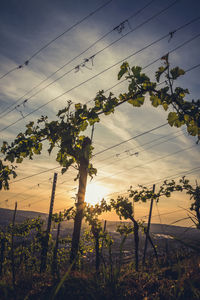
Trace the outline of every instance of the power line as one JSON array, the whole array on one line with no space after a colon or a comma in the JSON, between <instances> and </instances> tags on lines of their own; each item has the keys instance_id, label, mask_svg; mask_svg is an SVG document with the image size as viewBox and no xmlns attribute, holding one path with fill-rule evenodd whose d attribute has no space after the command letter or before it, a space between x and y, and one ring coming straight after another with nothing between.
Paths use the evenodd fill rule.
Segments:
<instances>
[{"instance_id":1,"label":"power line","mask_svg":"<svg viewBox=\"0 0 200 300\"><path fill-rule=\"evenodd\" d=\"M57 168L61 168L61 166L59 166L57 167L51 168L43 171L37 172L39 173L32 174L27 176L14 181L10 182L10 184L18 182L26 179L31 178L38 175L54 170L59 169ZM168 123L164 124L163 124L159 126L152 128L152 129L142 133L129 139L117 144L113 145L112 148L114 148L118 146L123 143L125 143L130 140L146 134L156 130L167 125ZM104 152L110 150L110 147L107 148L103 150ZM94 154L94 156L96 156L102 153L99 153L101 152Z\"/></svg>"},{"instance_id":2,"label":"power line","mask_svg":"<svg viewBox=\"0 0 200 300\"><path fill-rule=\"evenodd\" d=\"M25 193L30 190L31 190L35 187L39 187L41 183L43 183L52 179L53 178L49 178L47 179L46 179L36 184L35 184L32 186L26 189L25 191L17 193L10 197L1 201L0 204L1 204L8 201L12 200L13 198L17 198L16 197L21 195Z\"/></svg>"},{"instance_id":3,"label":"power line","mask_svg":"<svg viewBox=\"0 0 200 300\"><path fill-rule=\"evenodd\" d=\"M156 130L166 126L167 125L169 124L167 123L163 123L165 124L162 124L158 126L144 132L137 135L126 140L116 144L112 146L108 147L107 148L100 151L94 154L93 157L101 154L116 147L121 146L121 145L130 141L137 138L142 136L148 133L150 133Z\"/></svg>"},{"instance_id":4,"label":"power line","mask_svg":"<svg viewBox=\"0 0 200 300\"><path fill-rule=\"evenodd\" d=\"M130 170L131 169L132 169L145 166L146 165L164 158L172 156L184 151L188 150L196 146L196 144L192 146L184 149L179 150L170 154L164 156L150 161L144 164L137 166L132 167L128 169L113 174L102 178L101 179L97 179L94 183L104 180L105 178L109 178L119 174L122 173L123 173ZM198 168L190 169L188 174L189 174L195 171L196 172L200 167L196 167ZM115 193L110 193L112 194L105 195L108 196L113 194ZM162 178L165 179L169 177L167 177ZM158 183L159 181L157 182L152 182L154 183ZM150 185L149 182L147 186ZM185 172L187 172L186 170ZM174 176L173 174L172 176ZM72 190L74 190L73 188ZM63 193L62 191L61 193ZM117 191L116 193L118 193Z\"/></svg>"},{"instance_id":5,"label":"power line","mask_svg":"<svg viewBox=\"0 0 200 300\"><path fill-rule=\"evenodd\" d=\"M172 137L156 144L154 144L148 148L148 150L153 148L157 146L172 140L184 134L184 133L181 132L180 134ZM125 159L129 158L129 157L137 154L138 155L143 152L148 151L145 149L142 150L132 154L129 154L129 156L126 156L120 159L119 157L120 153L117 157L119 158L117 158L117 162L118 162ZM113 162L107 164L105 167L109 166L115 163L116 163L116 159ZM130 150L123 151L122 153L129 153L127 152L132 151L132 149L128 149ZM145 143L148 144L153 142L147 142L149 143ZM161 139L162 138L159 138L155 140ZM116 157L116 156L115 154L115 159ZM102 169L103 168L99 169L102 170Z\"/></svg>"},{"instance_id":6,"label":"power line","mask_svg":"<svg viewBox=\"0 0 200 300\"><path fill-rule=\"evenodd\" d=\"M164 156L158 158L145 163L141 165L135 166L127 169L110 175L97 180L94 182L98 182L103 180L107 178L111 178L112 177L120 174L131 170L136 168L146 166L148 164L150 164L157 161L161 159L165 159L166 158L177 154L190 149L196 147L194 146L198 146L196 144L192 146L190 146L190 147L179 150L170 154L168 154Z\"/></svg>"},{"instance_id":7,"label":"power line","mask_svg":"<svg viewBox=\"0 0 200 300\"><path fill-rule=\"evenodd\" d=\"M4 78L5 77L12 72L18 69L22 69L23 67L28 65L33 58L46 48L51 44L61 37L62 36L70 31L78 25L79 25L84 21L93 15L113 1L114 0L110 0L108 1L99 7L77 22L60 34L58 35L43 46L35 52L24 62L20 65L10 70L6 73L0 77L0 79Z\"/></svg>"},{"instance_id":8,"label":"power line","mask_svg":"<svg viewBox=\"0 0 200 300\"><path fill-rule=\"evenodd\" d=\"M159 138L154 139L148 142L144 143L138 146L142 147L150 144L159 140L166 138L167 136L171 136L171 134L167 134L169 135L159 137ZM113 156L113 155L110 156L101 160L98 160L98 164L100 161L100 163L107 160L114 157ZM128 152L129 150L132 151L137 149L137 147L136 147L129 149ZM184 132L182 133L182 131L179 131L175 133L181 133L184 134ZM176 136L171 139L178 137L180 135L176 135ZM127 151L123 151L121 154L125 153L126 152L128 151L126 150ZM117 156L117 154L114 155Z\"/></svg>"},{"instance_id":9,"label":"power line","mask_svg":"<svg viewBox=\"0 0 200 300\"><path fill-rule=\"evenodd\" d=\"M163 127L167 125L169 123L165 123L165 124L160 125L144 132L133 137L129 139L123 141L114 145L94 154L94 156L96 156L102 154L102 153L119 146L129 141L137 138L154 131ZM60 166L52 168L33 174L30 175L19 179L12 182L10 182L10 184L18 182L26 179L31 178L38 175L54 170L55 170L62 167Z\"/></svg>"},{"instance_id":10,"label":"power line","mask_svg":"<svg viewBox=\"0 0 200 300\"><path fill-rule=\"evenodd\" d=\"M79 87L87 83L95 78L111 69L124 61L141 52L154 45L164 39L171 35L169 33L154 41L149 44L138 50L132 54L114 64L95 75L77 85L73 87L54 98L48 101L24 116L20 118L14 122L0 130L0 132L1 132L9 128L17 123L22 120L26 118L37 111L45 106L50 103L57 100L58 99L66 94ZM189 25L193 22L198 20L200 17L198 17L187 23L177 28L177 29L173 31L176 32L184 28Z\"/></svg>"},{"instance_id":11,"label":"power line","mask_svg":"<svg viewBox=\"0 0 200 300\"><path fill-rule=\"evenodd\" d=\"M175 136L164 141L155 145L152 145L151 149L152 148L156 146L171 140L178 137L180 134L177 136ZM112 162L106 165L108 166L105 167L109 166L115 162ZM126 157L121 159L119 160L121 160L129 158L130 157ZM105 151L111 150L110 149L110 148L106 148ZM113 148L118 146L118 144L117 144L113 146ZM146 151L144 148L142 151L139 152L141 152ZM102 169L103 168L98 169L101 171ZM62 182L64 183L67 181ZM182 131L181 133L183 134ZM128 141L123 141L126 142ZM150 143L145 143L148 144ZM155 129L157 129L156 127ZM146 133L148 133L147 131ZM96 155L98 155L97 153Z\"/></svg>"},{"instance_id":12,"label":"power line","mask_svg":"<svg viewBox=\"0 0 200 300\"><path fill-rule=\"evenodd\" d=\"M194 173L195 172L200 169L200 167L195 168L191 169L190 169L184 172L184 174L184 175L182 175L183 173L181 173L182 177L183 176L187 175L188 174ZM165 177L156 182L154 183L157 183L167 178L171 178L173 179L177 178L173 176L175 176L178 174L175 174L167 177ZM67 193L68 192L73 191L77 188L73 188L73 189L68 190L64 192L56 193L56 197L59 194ZM113 192L115 193L111 193L104 196L107 197L114 194L122 194L122 193L120 192ZM33 202L32 205L38 202L40 201L35 201L37 202ZM129 192L127 192L123 193L124 194L126 194ZM147 186L150 185L149 183ZM63 210L65 208L64 206ZM160 214L163 215L165 214ZM145 217L147 216L142 216ZM178 175L180 176L180 174ZM136 185L135 187L137 187ZM168 214L167 212L166 214Z\"/></svg>"},{"instance_id":13,"label":"power line","mask_svg":"<svg viewBox=\"0 0 200 300\"><path fill-rule=\"evenodd\" d=\"M183 173L181 172L177 173L173 175L173 178L170 177L172 176L167 176L166 178L166 176L161 179L159 179L159 180L155 182L155 181L153 182L153 181L144 185L148 186L147 187L151 185L153 183L155 183L156 184L164 180L173 179L175 179L181 176L189 175L190 174L197 172L200 168L200 167L194 167L196 168L188 169L190 170L184 172L184 174L184 175L182 175Z\"/></svg>"},{"instance_id":14,"label":"power line","mask_svg":"<svg viewBox=\"0 0 200 300\"><path fill-rule=\"evenodd\" d=\"M135 13L130 16L126 20L122 22L117 26L116 26L111 30L98 39L94 42L92 44L79 54L68 61L42 81L27 92L16 101L8 107L1 112L0 115L2 115L2 117L13 111L15 108L9 111L8 113L4 114L9 108L16 104L21 100L27 95L34 90L40 86L50 78L56 74L61 70L72 62L86 52L91 48L93 47L117 28L122 24L134 17L140 13L153 2L156 0L152 0L140 9ZM50 84L41 89L33 95L24 100L20 105L24 103L25 100L26 102L34 96L39 92L46 88L52 84L59 80L77 68L75 67L74 67L68 71L58 78L50 83ZM97 53L93 55L91 56L93 57L97 55ZM101 50L101 51L102 52L104 49ZM100 53L98 50L98 54ZM117 39L116 42L118 41Z\"/></svg>"},{"instance_id":15,"label":"power line","mask_svg":"<svg viewBox=\"0 0 200 300\"><path fill-rule=\"evenodd\" d=\"M200 36L200 33L198 34L184 42L178 46L173 49L169 51L168 50L168 54L170 54L181 48L194 40ZM142 66L142 70L144 70L148 68L152 65L159 61L161 60L159 59L161 59L163 55L162 56L156 59L143 67ZM105 92L106 92L125 82L128 81L125 79L123 80L121 80L111 87L105 90ZM194 69L199 67L200 65L200 64L198 64L194 66L184 71L186 72L184 73L192 71ZM93 101L94 100L89 100L89 101L85 103L87 104ZM159 83L158 85L162 84L163 83Z\"/></svg>"},{"instance_id":16,"label":"power line","mask_svg":"<svg viewBox=\"0 0 200 300\"><path fill-rule=\"evenodd\" d=\"M163 225L161 220L160 217L160 216L167 215L174 213L176 213L184 210L182 209L178 209L178 210L167 212L169 213L158 213L157 215L153 215L152 218L159 217L160 221L160 225L161 223ZM147 215L145 215L140 218L145 218L149 216ZM156 204L157 210L158 208Z\"/></svg>"},{"instance_id":17,"label":"power line","mask_svg":"<svg viewBox=\"0 0 200 300\"><path fill-rule=\"evenodd\" d=\"M45 179L45 180L40 182L33 186L27 189L22 193L23 192L15 194L14 196L4 200L0 202L0 204L4 203L5 202L9 202L7 201L13 199L11 198L16 198L17 196L22 194L26 192L27 191L31 190L34 187L39 187L41 183L42 183L50 179ZM36 197L36 195L31 195L33 196L29 196L24 199L23 199L17 202L20 203L21 203L28 200L33 197ZM57 193L55 194L57 195L61 193L62 193L64 192L59 192ZM69 192L74 190L74 188L70 190L67 191ZM38 202L41 200L31 203L33 204ZM32 175L35 176L39 174L37 174ZM6 206L9 207L11 207L11 205ZM24 178L21 180L25 179L27 178ZM65 182L60 183L62 184Z\"/></svg>"},{"instance_id":18,"label":"power line","mask_svg":"<svg viewBox=\"0 0 200 300\"><path fill-rule=\"evenodd\" d=\"M61 168L61 166L60 166L53 168L49 169L33 174L27 176L19 179L12 182L10 182L10 184L25 180L26 179L28 179L44 173L49 172L56 169ZM134 139L140 136L147 134L160 128L161 128L167 124L168 123L164 124L163 124L159 126L152 128L152 129L142 133L142 134L135 136L131 138L132 139ZM105 152L111 149L109 148L113 148L112 149L120 145L120 144L128 142L130 139L128 139L129 140L126 140L120 143L116 144L111 147L109 147L103 150ZM98 153L97 153L93 156L96 156L102 153L100 152ZM5 201L4 199L3 203ZM0 204L2 203L1 201Z\"/></svg>"},{"instance_id":19,"label":"power line","mask_svg":"<svg viewBox=\"0 0 200 300\"><path fill-rule=\"evenodd\" d=\"M187 170L183 172L181 172L168 176L163 177L155 181L156 180L149 182L145 183L142 185L147 187L153 185L151 184L155 184L159 183L164 180L175 179L178 177L183 176L185 176L196 172L200 169L200 165L199 167L197 167ZM121 194L119 195L125 194L129 194L129 192L122 191L120 192L115 192L107 194L106 197L116 194ZM132 188L136 188L139 186L135 186Z\"/></svg>"},{"instance_id":20,"label":"power line","mask_svg":"<svg viewBox=\"0 0 200 300\"><path fill-rule=\"evenodd\" d=\"M27 176L11 182L8 184L12 184L26 179L31 178L33 177L47 172L58 169L59 168L61 168L61 166L57 166L59 167L56 167L42 171L37 173L33 174Z\"/></svg>"},{"instance_id":21,"label":"power line","mask_svg":"<svg viewBox=\"0 0 200 300\"><path fill-rule=\"evenodd\" d=\"M30 203L24 207L30 207L30 206L45 200L47 199L40 200L42 199L35 201L31 203ZM66 192L74 191L76 188L73 188L64 192L61 192L57 193L56 191L55 197L60 194L62 194ZM37 197L34 195L33 196L27 197L27 198L20 201L17 202L20 203L28 200L33 197ZM8 207L10 207L9 205Z\"/></svg>"}]
</instances>

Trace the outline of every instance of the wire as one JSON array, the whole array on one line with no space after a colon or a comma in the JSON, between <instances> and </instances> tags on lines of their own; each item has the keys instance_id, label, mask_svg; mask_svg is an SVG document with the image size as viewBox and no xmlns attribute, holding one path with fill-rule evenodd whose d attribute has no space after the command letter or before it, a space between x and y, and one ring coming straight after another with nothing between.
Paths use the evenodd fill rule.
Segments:
<instances>
[{"instance_id":1,"label":"wire","mask_svg":"<svg viewBox=\"0 0 200 300\"><path fill-rule=\"evenodd\" d=\"M0 77L0 79L4 78L5 77L12 72L18 69L24 68L23 67L28 65L33 58L46 48L51 44L61 37L62 36L70 31L78 25L79 25L84 21L93 15L113 1L114 0L110 0L108 1L99 7L77 22L60 34L51 40L35 52L23 63L17 67L14 68L9 71Z\"/></svg>"},{"instance_id":2,"label":"wire","mask_svg":"<svg viewBox=\"0 0 200 300\"><path fill-rule=\"evenodd\" d=\"M198 171L200 168L200 167L196 167L189 170L190 171L185 171L184 174L187 175L191 174ZM155 182L155 184L156 184L166 179L166 180L171 179L171 176L166 176L168 177L163 177L163 178ZM180 172L172 176L177 176L172 178L175 179L181 176L182 172ZM148 184L147 186L151 185L152 183L153 182L149 183Z\"/></svg>"},{"instance_id":3,"label":"wire","mask_svg":"<svg viewBox=\"0 0 200 300\"><path fill-rule=\"evenodd\" d=\"M43 104L31 112L20 118L14 122L0 130L0 132L2 132L7 129L16 124L20 121L26 118L30 115L34 113L48 104L58 99L66 94L90 81L95 78L111 69L119 64L125 60L143 51L153 45L164 39L168 36L169 36L169 33L151 43L137 51L125 58L107 68L95 75L77 85L73 87L54 98ZM175 30L177 31L184 28L186 25L192 23L190 22L181 26L177 29ZM91 100L87 102L85 103L91 102ZM193 68L194 69L195 65Z\"/></svg>"},{"instance_id":4,"label":"wire","mask_svg":"<svg viewBox=\"0 0 200 300\"><path fill-rule=\"evenodd\" d=\"M139 145L141 147L145 146L157 141L167 137L167 136L171 136L171 134L167 134L169 135L158 137L160 138L157 138L143 144ZM97 161L99 162L97 163L102 162L103 162L111 158L113 158L113 155L112 155L108 157ZM137 149L137 147L135 147L128 150L128 151L131 150L129 151L133 151ZM175 133L180 133L184 134L185 130L184 132L180 131L179 131ZM179 135L174 136L176 137L170 138L173 139L179 136ZM126 152L127 152L127 150L125 151L123 151L120 155ZM163 143L165 142L164 140ZM116 153L115 156L117 155Z\"/></svg>"},{"instance_id":5,"label":"wire","mask_svg":"<svg viewBox=\"0 0 200 300\"><path fill-rule=\"evenodd\" d=\"M0 115L3 114L3 116L2 117L13 111L15 108L11 110L6 114L4 114L9 108L16 104L21 100L27 95L34 90L40 86L50 78L56 74L61 70L72 62L98 43L112 32L114 31L117 26L111 30L98 39L87 48L79 54L70 60L68 61L54 72L51 74L46 78L27 92L16 101L8 107L1 112ZM39 90L39 92L46 88L50 85L54 83L62 78L74 70L75 70L76 67L74 67L68 71L61 76L42 89ZM141 12L153 2L156 0L152 0L140 9L135 13L130 16L127 20L128 20L135 16ZM33 95L27 99L24 100L27 101L37 94L38 92L37 93ZM93 57L97 55L98 54L94 54ZM125 21L121 22L124 23Z\"/></svg>"},{"instance_id":6,"label":"wire","mask_svg":"<svg viewBox=\"0 0 200 300\"><path fill-rule=\"evenodd\" d=\"M15 67L11 69L10 70L0 77L0 81L2 79L11 73L18 69L19 69L19 67Z\"/></svg>"},{"instance_id":7,"label":"wire","mask_svg":"<svg viewBox=\"0 0 200 300\"><path fill-rule=\"evenodd\" d=\"M154 144L148 148L148 150L153 148L157 146L172 140L184 134L184 133L181 132L179 135L174 136L159 143L155 144ZM135 153L134 154L130 154L129 156L126 156L120 159L118 156L117 161L118 162L125 159L129 158L131 156L135 155ZM116 155L113 156L115 156L115 160L110 163L107 163L105 167L104 166L103 169L115 163L116 163ZM137 154L138 152L138 155L141 153L146 151L146 149L143 149L143 150L136 152ZM132 149L128 150L121 152L124 153L128 151L131 151ZM100 169L101 171L102 169L102 168ZM151 142L147 143L148 144Z\"/></svg>"},{"instance_id":8,"label":"wire","mask_svg":"<svg viewBox=\"0 0 200 300\"><path fill-rule=\"evenodd\" d=\"M184 176L186 175L189 174L196 172L199 168L200 170L200 167L195 168L191 169L190 169L184 172L184 173L185 174L181 176ZM73 189L68 190L64 192L56 193L56 197L59 194L67 193L71 191L73 191L77 188L73 188ZM154 183L157 183L167 178L169 178L171 177L173 179L177 178L172 176L176 176L177 174L174 175L172 175L169 177L169 176L159 180L160 181ZM104 196L107 197L109 196L117 193L118 194L123 194L120 192L113 192L115 193L110 193ZM159 214L162 215L166 215L172 213L176 213L174 212L180 211L180 210L176 210L178 211L174 211L169 213ZM40 201L35 201L37 202L33 202L32 205L38 202ZM145 216L147 215L143 216L140 218L144 218L148 216ZM125 194L130 193L128 192L124 192L126 193L122 193ZM64 206L63 209L65 208ZM182 174L184 174L182 173L180 173ZM136 185L135 187L137 187ZM181 208L181 212L182 210ZM153 217L155 217L154 215Z\"/></svg>"},{"instance_id":9,"label":"wire","mask_svg":"<svg viewBox=\"0 0 200 300\"><path fill-rule=\"evenodd\" d=\"M28 204L29 205L23 206L26 207L30 207L30 206L45 200L47 199L40 200L42 199L38 200ZM17 202L20 203L26 201L31 199L29 198L36 197L36 195L35 195L28 197L20 201ZM55 197L59 194L61 194L67 192L73 191L77 188L73 188L69 190L64 192L56 193L55 192ZM9 207L12 205L8 206ZM45 192L46 194L46 191Z\"/></svg>"},{"instance_id":10,"label":"wire","mask_svg":"<svg viewBox=\"0 0 200 300\"><path fill-rule=\"evenodd\" d=\"M0 132L2 132L14 125L18 123L20 121L26 118L40 109L44 107L50 103L55 101L66 94L76 89L95 78L111 69L119 64L125 60L139 53L162 40L166 38L166 37L170 35L168 34L164 36L151 43L137 51L125 58L107 68L95 75L77 85L73 87L54 98L48 101L24 116L20 118L14 122L1 129ZM119 83L106 90L107 91L112 88L114 87L119 84ZM193 66L192 69L197 68L195 67L200 66L200 64L196 65L198 66ZM178 28L180 29L175 30L177 31L183 28L183 26L182 26ZM85 103L87 104L93 100L89 100L89 101ZM199 33L198 37L200 35ZM158 60L157 58L156 62Z\"/></svg>"},{"instance_id":11,"label":"wire","mask_svg":"<svg viewBox=\"0 0 200 300\"><path fill-rule=\"evenodd\" d=\"M200 166L198 167L197 167L187 170L186 171L177 173L166 177L166 176L161 178L156 181L155 180L150 182L145 183L142 185L147 187L153 185L151 184L156 184L162 182L163 180L176 179L177 177L184 176L197 172L200 168ZM118 194L128 194L129 192L122 190L124 191L119 192L115 192L107 194L106 197L111 195ZM136 188L139 186L135 186L132 188Z\"/></svg>"},{"instance_id":12,"label":"wire","mask_svg":"<svg viewBox=\"0 0 200 300\"><path fill-rule=\"evenodd\" d=\"M190 146L190 147L179 150L170 154L168 154L164 156L158 158L150 161L141 165L135 166L119 172L113 174L102 178L95 181L95 183L103 180L107 178L111 178L112 177L120 174L131 170L136 168L146 166L146 165L157 161L161 159L165 159L166 158L177 154L190 149L196 147L194 146L198 146L196 144L192 146Z\"/></svg>"},{"instance_id":13,"label":"wire","mask_svg":"<svg viewBox=\"0 0 200 300\"><path fill-rule=\"evenodd\" d=\"M59 168L61 168L61 166L57 166L59 167L56 167L42 171L31 175L27 176L11 182L8 184L12 184L26 179L31 178L33 177L47 172L58 169Z\"/></svg>"},{"instance_id":14,"label":"wire","mask_svg":"<svg viewBox=\"0 0 200 300\"><path fill-rule=\"evenodd\" d=\"M186 72L192 71L193 70L199 67L200 67L200 64L198 64L186 70Z\"/></svg>"},{"instance_id":15,"label":"wire","mask_svg":"<svg viewBox=\"0 0 200 300\"><path fill-rule=\"evenodd\" d=\"M153 215L152 218L159 217L160 221L160 225L161 223L163 225L161 220L160 217L160 216L167 215L174 213L176 213L184 210L182 209L178 209L178 210L167 212L169 213L158 213L157 215ZM145 218L149 216L147 215L145 215L140 218ZM157 204L156 202L156 206L158 210Z\"/></svg>"},{"instance_id":16,"label":"wire","mask_svg":"<svg viewBox=\"0 0 200 300\"><path fill-rule=\"evenodd\" d=\"M52 168L33 174L30 175L19 179L14 181L10 182L10 184L18 182L26 179L31 178L38 175L54 170L59 169L57 168L61 168L61 166L56 167ZM132 137L131 139L134 139L138 137L146 134L153 131L158 129L162 127L168 123L164 124L163 124L159 126L152 128L152 129L142 133L142 134ZM113 145L112 148L119 146L119 144L124 143L130 140L129 138L128 140L126 140L120 143ZM110 150L110 146L109 148L105 149L104 148L104 152ZM97 153L93 156L96 156L100 154L101 153Z\"/></svg>"},{"instance_id":17,"label":"wire","mask_svg":"<svg viewBox=\"0 0 200 300\"><path fill-rule=\"evenodd\" d=\"M194 40L200 36L200 33L191 38L186 41L175 48L169 51L168 50L168 54L170 54L181 48ZM152 65L159 61L160 61L160 60L163 56L162 54L162 56L156 59L143 67L142 66L142 70L144 70L148 68ZM121 80L111 87L105 90L105 92L106 92L125 82L126 81L128 80L125 79L123 80ZM194 66L184 71L186 72L184 73L192 71L194 69L199 67L200 65L200 64L198 64ZM87 104L93 101L93 99L85 103ZM158 85L162 84L163 83L159 83Z\"/></svg>"},{"instance_id":18,"label":"wire","mask_svg":"<svg viewBox=\"0 0 200 300\"><path fill-rule=\"evenodd\" d=\"M49 178L47 179L46 179L36 184L35 184L27 189L25 191L14 194L12 197L5 199L0 202L0 204L4 203L6 201L12 200L12 199L17 197L18 196L22 195L28 191L33 189L35 187L39 187L40 184L46 182L44 181L48 181L53 178Z\"/></svg>"},{"instance_id":19,"label":"wire","mask_svg":"<svg viewBox=\"0 0 200 300\"><path fill-rule=\"evenodd\" d=\"M142 165L132 167L128 169L121 171L117 173L115 173L109 176L101 178L102 179L97 179L97 180L92 183L94 183L104 180L105 178L109 178L119 174L119 173L123 173L131 169L132 169L145 166L146 165L161 159L175 155L178 153L188 150L196 146L197 145L193 145L193 146L180 150L177 151L167 155L153 160L146 163ZM191 171L187 174L193 173L194 171L196 172L200 167L198 167L196 168L188 170ZM117 192L113 193L111 193L106 195L105 197L110 196L108 195L112 195L116 193L117 193L118 195L119 193L120 192ZM154 183L158 183L159 181L157 182L152 182ZM129 192L125 192L126 195ZM61 194L64 193L66 192L61 192ZM166 179L166 177L162 178L165 179ZM147 186L150 185L149 183ZM187 172L186 170L185 172ZM174 176L173 174L172 176ZM72 190L74 190L73 188Z\"/></svg>"},{"instance_id":20,"label":"wire","mask_svg":"<svg viewBox=\"0 0 200 300\"><path fill-rule=\"evenodd\" d=\"M105 152L121 145L127 142L142 136L148 133L150 133L156 130L166 126L167 125L169 124L167 123L163 123L165 124L162 124L158 126L144 132L137 135L126 140L114 145L100 151L94 154L93 157L101 154Z\"/></svg>"}]
</instances>

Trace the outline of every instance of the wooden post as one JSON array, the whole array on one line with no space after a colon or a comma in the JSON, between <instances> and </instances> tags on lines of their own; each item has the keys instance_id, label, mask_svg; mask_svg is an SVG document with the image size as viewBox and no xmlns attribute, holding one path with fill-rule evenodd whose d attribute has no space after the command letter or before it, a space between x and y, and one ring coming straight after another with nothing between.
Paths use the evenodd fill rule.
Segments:
<instances>
[{"instance_id":1,"label":"wooden post","mask_svg":"<svg viewBox=\"0 0 200 300\"><path fill-rule=\"evenodd\" d=\"M15 279L16 281L15 272L15 266L14 251L14 229L16 216L17 206L17 202L15 202L15 207L13 217L12 224L12 228L11 243L11 255L12 271L12 280L13 288L15 288Z\"/></svg>"},{"instance_id":2,"label":"wooden post","mask_svg":"<svg viewBox=\"0 0 200 300\"><path fill-rule=\"evenodd\" d=\"M74 221L74 226L72 238L71 252L70 255L70 263L72 263L76 260L78 252L79 246L81 227L85 205L84 200L85 202L85 196L87 180L88 171L89 157L89 152L91 143L91 139L87 137L86 137L83 142L82 149L82 153L80 158L79 175L79 186L77 198L78 198L76 205L76 213ZM72 268L75 268L75 264L74 262L74 267Z\"/></svg>"},{"instance_id":3,"label":"wooden post","mask_svg":"<svg viewBox=\"0 0 200 300\"><path fill-rule=\"evenodd\" d=\"M143 266L145 263L146 254L148 243L149 237L149 233L150 229L151 219L153 204L153 198L151 199L150 208L148 222L146 233L145 245L144 249L143 262ZM155 191L155 185L154 183L152 192L154 193Z\"/></svg>"},{"instance_id":4,"label":"wooden post","mask_svg":"<svg viewBox=\"0 0 200 300\"><path fill-rule=\"evenodd\" d=\"M137 221L134 220L133 222L134 228L133 227L134 234L135 254L135 270L138 271L139 267L139 226L137 222Z\"/></svg>"},{"instance_id":5,"label":"wooden post","mask_svg":"<svg viewBox=\"0 0 200 300\"><path fill-rule=\"evenodd\" d=\"M54 176L52 190L51 198L49 212L48 220L46 234L42 243L41 259L40 272L40 273L44 271L45 271L46 267L47 256L48 248L49 236L51 227L52 217L54 202L56 186L57 178L57 173L54 173Z\"/></svg>"},{"instance_id":6,"label":"wooden post","mask_svg":"<svg viewBox=\"0 0 200 300\"><path fill-rule=\"evenodd\" d=\"M58 279L59 277L58 267L57 260L57 254L59 242L60 229L61 225L61 221L59 221L57 229L56 243L55 244L53 256L52 267L52 274L54 277L56 272Z\"/></svg>"},{"instance_id":7,"label":"wooden post","mask_svg":"<svg viewBox=\"0 0 200 300\"><path fill-rule=\"evenodd\" d=\"M5 234L4 232L1 238L1 245L0 260L0 278L3 273L3 265L4 261L5 247L6 241Z\"/></svg>"},{"instance_id":8,"label":"wooden post","mask_svg":"<svg viewBox=\"0 0 200 300\"><path fill-rule=\"evenodd\" d=\"M104 239L102 240L101 253L101 258L104 258L102 257L103 255L103 251L104 243ZM105 220L104 223L103 233L105 233L107 224L107 220Z\"/></svg>"}]
</instances>

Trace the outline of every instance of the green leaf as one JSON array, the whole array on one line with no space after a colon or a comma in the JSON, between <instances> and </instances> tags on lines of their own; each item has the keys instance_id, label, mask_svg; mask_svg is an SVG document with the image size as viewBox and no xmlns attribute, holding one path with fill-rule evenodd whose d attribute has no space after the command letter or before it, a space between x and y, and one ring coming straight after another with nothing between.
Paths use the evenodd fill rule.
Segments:
<instances>
[{"instance_id":1,"label":"green leaf","mask_svg":"<svg viewBox=\"0 0 200 300\"><path fill-rule=\"evenodd\" d=\"M193 136L194 136L198 135L198 131L199 129L197 125L195 124L191 124L193 125L189 125L187 128L188 133Z\"/></svg>"},{"instance_id":2,"label":"green leaf","mask_svg":"<svg viewBox=\"0 0 200 300\"><path fill-rule=\"evenodd\" d=\"M136 90L136 85L135 81L133 81L129 84L128 88L130 93L131 92Z\"/></svg>"},{"instance_id":3,"label":"green leaf","mask_svg":"<svg viewBox=\"0 0 200 300\"><path fill-rule=\"evenodd\" d=\"M168 104L165 102L163 102L162 105L165 111L169 110L168 109Z\"/></svg>"},{"instance_id":4,"label":"green leaf","mask_svg":"<svg viewBox=\"0 0 200 300\"><path fill-rule=\"evenodd\" d=\"M78 104L75 104L75 109L78 110L82 108L82 105L80 103L76 103Z\"/></svg>"},{"instance_id":5,"label":"green leaf","mask_svg":"<svg viewBox=\"0 0 200 300\"><path fill-rule=\"evenodd\" d=\"M172 69L171 68L170 72L173 80L177 79L178 77L185 74L185 71L184 70L179 68L180 67L176 67Z\"/></svg>"},{"instance_id":6,"label":"green leaf","mask_svg":"<svg viewBox=\"0 0 200 300\"><path fill-rule=\"evenodd\" d=\"M172 126L181 127L184 123L185 125L185 121L184 120L180 120L178 114L174 112L170 112L168 115L168 123Z\"/></svg>"},{"instance_id":7,"label":"green leaf","mask_svg":"<svg viewBox=\"0 0 200 300\"><path fill-rule=\"evenodd\" d=\"M170 126L173 126L176 121L179 120L177 113L173 112L170 112L168 115L168 124L169 122Z\"/></svg>"},{"instance_id":8,"label":"green leaf","mask_svg":"<svg viewBox=\"0 0 200 300\"><path fill-rule=\"evenodd\" d=\"M138 78L136 79L140 78L140 75L142 68L138 66L133 66L135 67L131 67L133 68L131 69L135 78Z\"/></svg>"},{"instance_id":9,"label":"green leaf","mask_svg":"<svg viewBox=\"0 0 200 300\"><path fill-rule=\"evenodd\" d=\"M186 114L184 115L184 119L187 123L190 119L190 116Z\"/></svg>"},{"instance_id":10,"label":"green leaf","mask_svg":"<svg viewBox=\"0 0 200 300\"><path fill-rule=\"evenodd\" d=\"M121 65L120 69L121 69L119 73L118 74L118 80L120 80L124 74L128 72L129 66L130 65L126 62L125 62Z\"/></svg>"},{"instance_id":11,"label":"green leaf","mask_svg":"<svg viewBox=\"0 0 200 300\"><path fill-rule=\"evenodd\" d=\"M136 99L132 99L128 100L128 103L132 104L134 107L141 107L144 103L144 97L142 96L137 97Z\"/></svg>"},{"instance_id":12,"label":"green leaf","mask_svg":"<svg viewBox=\"0 0 200 300\"><path fill-rule=\"evenodd\" d=\"M26 125L27 128L29 128L33 127L34 123L33 121Z\"/></svg>"},{"instance_id":13,"label":"green leaf","mask_svg":"<svg viewBox=\"0 0 200 300\"><path fill-rule=\"evenodd\" d=\"M165 68L164 66L159 67L158 72L157 70L155 76L158 83L160 80L161 75L168 69L168 64Z\"/></svg>"},{"instance_id":14,"label":"green leaf","mask_svg":"<svg viewBox=\"0 0 200 300\"><path fill-rule=\"evenodd\" d=\"M21 163L23 160L23 158L21 157L16 159L16 163Z\"/></svg>"},{"instance_id":15,"label":"green leaf","mask_svg":"<svg viewBox=\"0 0 200 300\"><path fill-rule=\"evenodd\" d=\"M153 106L155 107L159 107L157 106L161 105L161 101L159 97L156 95L151 95L150 98L151 101Z\"/></svg>"}]
</instances>

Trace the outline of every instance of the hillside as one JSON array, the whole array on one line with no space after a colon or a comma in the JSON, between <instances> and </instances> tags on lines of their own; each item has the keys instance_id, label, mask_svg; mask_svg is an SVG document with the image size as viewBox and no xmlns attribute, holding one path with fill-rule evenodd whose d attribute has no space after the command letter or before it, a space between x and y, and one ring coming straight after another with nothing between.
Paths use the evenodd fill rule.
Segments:
<instances>
[{"instance_id":1,"label":"hillside","mask_svg":"<svg viewBox=\"0 0 200 300\"><path fill-rule=\"evenodd\" d=\"M47 218L47 214L31 211L18 210L16 214L16 223L21 223L25 221L25 220L29 218L30 219L36 218L39 216L41 216L42 219L46 219ZM14 211L10 209L8 209L0 208L0 226L6 226L12 222L13 214Z\"/></svg>"}]
</instances>

